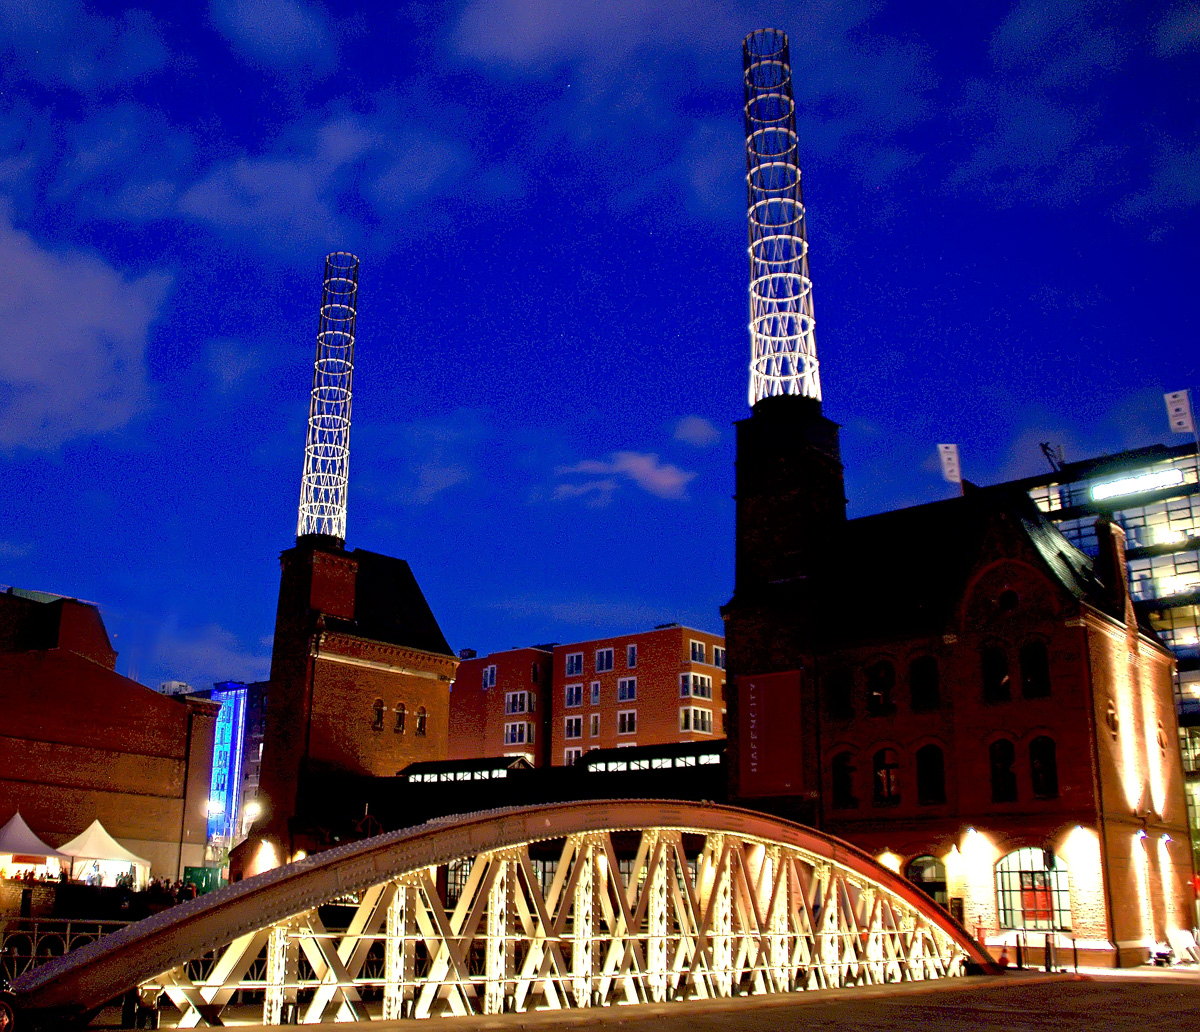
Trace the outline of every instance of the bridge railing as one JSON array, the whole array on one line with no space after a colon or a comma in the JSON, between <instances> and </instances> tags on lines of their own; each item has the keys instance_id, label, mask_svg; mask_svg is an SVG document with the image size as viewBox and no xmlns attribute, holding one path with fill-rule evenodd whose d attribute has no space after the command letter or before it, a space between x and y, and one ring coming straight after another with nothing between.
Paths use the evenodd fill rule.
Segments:
<instances>
[{"instance_id":1,"label":"bridge railing","mask_svg":"<svg viewBox=\"0 0 1200 1032\"><path fill-rule=\"evenodd\" d=\"M11 981L23 974L57 957L87 945L126 926L129 922L119 921L37 918L16 917L0 921L0 974Z\"/></svg>"}]
</instances>

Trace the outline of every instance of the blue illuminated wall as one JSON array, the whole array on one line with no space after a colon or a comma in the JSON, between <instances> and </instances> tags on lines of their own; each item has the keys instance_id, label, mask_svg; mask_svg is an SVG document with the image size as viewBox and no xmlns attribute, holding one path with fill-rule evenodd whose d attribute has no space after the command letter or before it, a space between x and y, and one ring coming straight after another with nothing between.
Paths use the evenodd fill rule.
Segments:
<instances>
[{"instance_id":1,"label":"blue illuminated wall","mask_svg":"<svg viewBox=\"0 0 1200 1032\"><path fill-rule=\"evenodd\" d=\"M236 829L241 787L242 759L247 693L247 686L239 682L220 682L208 696L221 705L216 725L212 774L209 797L208 822L208 836L210 841L219 838L228 846Z\"/></svg>"}]
</instances>

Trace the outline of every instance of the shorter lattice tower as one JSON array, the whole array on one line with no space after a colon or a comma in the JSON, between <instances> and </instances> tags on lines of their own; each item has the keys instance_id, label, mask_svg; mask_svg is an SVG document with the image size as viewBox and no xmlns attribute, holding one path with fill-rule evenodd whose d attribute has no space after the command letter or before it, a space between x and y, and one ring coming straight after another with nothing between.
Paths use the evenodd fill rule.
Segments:
<instances>
[{"instance_id":1,"label":"shorter lattice tower","mask_svg":"<svg viewBox=\"0 0 1200 1032\"><path fill-rule=\"evenodd\" d=\"M357 257L344 251L327 255L318 330L297 530L297 538L309 535L325 535L344 543L346 534L347 494L357 290L359 261Z\"/></svg>"},{"instance_id":2,"label":"shorter lattice tower","mask_svg":"<svg viewBox=\"0 0 1200 1032\"><path fill-rule=\"evenodd\" d=\"M791 394L821 400L820 376L815 344L811 280L809 276L806 235L788 41L784 31L763 29L750 33L743 42L743 53L749 232L751 349L749 399L751 406L768 397Z\"/></svg>"}]
</instances>

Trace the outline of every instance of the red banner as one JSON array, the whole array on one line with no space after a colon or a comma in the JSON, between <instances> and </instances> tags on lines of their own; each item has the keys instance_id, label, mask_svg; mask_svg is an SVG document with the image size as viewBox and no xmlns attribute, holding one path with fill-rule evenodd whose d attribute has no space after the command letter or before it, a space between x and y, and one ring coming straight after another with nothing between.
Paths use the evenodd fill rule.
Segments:
<instances>
[{"instance_id":1,"label":"red banner","mask_svg":"<svg viewBox=\"0 0 1200 1032\"><path fill-rule=\"evenodd\" d=\"M776 674L742 676L737 679L739 712L740 794L746 797L801 794L805 788L802 768L800 671L790 671Z\"/></svg>"}]
</instances>

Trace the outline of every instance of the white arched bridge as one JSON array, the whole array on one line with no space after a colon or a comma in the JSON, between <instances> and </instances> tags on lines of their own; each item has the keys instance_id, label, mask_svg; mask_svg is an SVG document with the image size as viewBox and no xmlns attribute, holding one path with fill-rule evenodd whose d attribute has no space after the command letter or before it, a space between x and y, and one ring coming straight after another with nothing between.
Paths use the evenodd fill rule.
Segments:
<instances>
[{"instance_id":1,"label":"white arched bridge","mask_svg":"<svg viewBox=\"0 0 1200 1032\"><path fill-rule=\"evenodd\" d=\"M991 965L985 953L950 916L911 884L844 841L761 814L719 805L618 799L517 808L453 817L343 846L256 876L128 927L23 975L14 986L19 1010L30 1017L81 1018L133 989L163 1009L177 1010L179 1027L243 1020L274 1024L480 1014L777 993L957 976L970 964Z\"/></svg>"}]
</instances>

